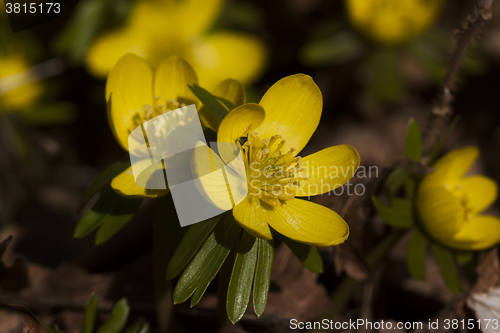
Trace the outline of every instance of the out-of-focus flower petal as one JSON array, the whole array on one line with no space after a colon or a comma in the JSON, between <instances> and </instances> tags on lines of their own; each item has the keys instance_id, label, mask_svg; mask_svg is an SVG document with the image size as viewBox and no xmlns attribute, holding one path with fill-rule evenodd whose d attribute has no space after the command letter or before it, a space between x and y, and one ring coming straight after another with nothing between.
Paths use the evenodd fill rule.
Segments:
<instances>
[{"instance_id":1,"label":"out-of-focus flower petal","mask_svg":"<svg viewBox=\"0 0 500 333\"><path fill-rule=\"evenodd\" d=\"M483 250L491 247L500 242L500 219L494 216L482 215L473 216L471 220L466 222L455 236L450 239L443 239L444 244L457 249L468 250Z\"/></svg>"},{"instance_id":2,"label":"out-of-focus flower petal","mask_svg":"<svg viewBox=\"0 0 500 333\"><path fill-rule=\"evenodd\" d=\"M209 35L202 39L194 41L193 48L193 65L200 78L200 82L207 88L212 89L219 82L229 77L237 80L245 84L249 83L259 76L264 68L267 58L267 50L263 43L257 38L247 34L231 32L218 32Z\"/></svg>"},{"instance_id":3,"label":"out-of-focus flower petal","mask_svg":"<svg viewBox=\"0 0 500 333\"><path fill-rule=\"evenodd\" d=\"M232 79L226 79L217 86L213 92L213 95L224 99L232 103L237 107L243 105L246 100L246 96L245 91L243 85L239 81ZM217 132L218 131L219 123L209 112L206 107L202 106L199 113L200 115L200 119L204 125L208 127Z\"/></svg>"},{"instance_id":4,"label":"out-of-focus flower petal","mask_svg":"<svg viewBox=\"0 0 500 333\"><path fill-rule=\"evenodd\" d=\"M385 44L394 44L403 43L408 41L422 32L434 23L441 10L444 0L423 1L417 0L407 0L403 1L397 0L382 1L378 0L347 0L347 8L350 20L353 25L364 34L377 42Z\"/></svg>"},{"instance_id":5,"label":"out-of-focus flower petal","mask_svg":"<svg viewBox=\"0 0 500 333\"><path fill-rule=\"evenodd\" d=\"M459 231L463 224L465 219L465 212L459 199L441 185L428 190L421 187L418 192L416 200L416 206L421 220L426 229L432 236L438 240L450 239Z\"/></svg>"},{"instance_id":6,"label":"out-of-focus flower petal","mask_svg":"<svg viewBox=\"0 0 500 333\"><path fill-rule=\"evenodd\" d=\"M155 76L154 90L155 98L160 97L160 103L164 103L167 99L181 102L187 105L195 103L197 99L193 93L189 88L188 85L197 84L198 82L197 76L190 64L176 56L171 56L163 61L157 68Z\"/></svg>"},{"instance_id":7,"label":"out-of-focus flower petal","mask_svg":"<svg viewBox=\"0 0 500 333\"><path fill-rule=\"evenodd\" d=\"M40 97L43 91L43 85L39 82L32 82L33 79L28 71L30 66L28 62L23 58L22 54L12 54L2 55L0 52L0 107L7 109L16 109L28 107ZM17 88L12 89L12 86L16 86Z\"/></svg>"},{"instance_id":8,"label":"out-of-focus flower petal","mask_svg":"<svg viewBox=\"0 0 500 333\"><path fill-rule=\"evenodd\" d=\"M443 184L450 181L457 180L464 176L477 159L479 155L479 150L477 147L470 146L461 148L448 153L431 166L435 169L433 173L425 177L420 186L423 187L431 187Z\"/></svg>"},{"instance_id":9,"label":"out-of-focus flower petal","mask_svg":"<svg viewBox=\"0 0 500 333\"><path fill-rule=\"evenodd\" d=\"M110 71L122 56L128 53L132 53L144 58L149 58L148 45L148 40L147 36L143 35L132 29L127 28L123 28L103 34L97 37L88 49L85 61L88 69L94 77L105 78Z\"/></svg>"},{"instance_id":10,"label":"out-of-focus flower petal","mask_svg":"<svg viewBox=\"0 0 500 333\"><path fill-rule=\"evenodd\" d=\"M462 186L462 190L466 195L468 206L472 208L474 213L480 213L494 203L497 197L498 191L498 187L496 183L491 179L487 177L480 175L476 175L474 176L466 177L458 183Z\"/></svg>"}]
</instances>

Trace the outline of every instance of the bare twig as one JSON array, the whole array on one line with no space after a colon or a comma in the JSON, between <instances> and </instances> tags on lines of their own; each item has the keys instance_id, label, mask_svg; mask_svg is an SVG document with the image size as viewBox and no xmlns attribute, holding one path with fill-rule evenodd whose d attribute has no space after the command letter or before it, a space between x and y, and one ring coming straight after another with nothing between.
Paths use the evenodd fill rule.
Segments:
<instances>
[{"instance_id":1,"label":"bare twig","mask_svg":"<svg viewBox=\"0 0 500 333\"><path fill-rule=\"evenodd\" d=\"M475 14L467 16L462 23L462 27L458 34L459 38L449 66L446 73L441 92L436 103L432 109L424 138L424 148L427 153L430 151L442 135L449 123L453 114L453 93L458 73L463 63L464 58L468 49L486 24L492 17L492 5L494 0L476 0Z\"/></svg>"}]
</instances>

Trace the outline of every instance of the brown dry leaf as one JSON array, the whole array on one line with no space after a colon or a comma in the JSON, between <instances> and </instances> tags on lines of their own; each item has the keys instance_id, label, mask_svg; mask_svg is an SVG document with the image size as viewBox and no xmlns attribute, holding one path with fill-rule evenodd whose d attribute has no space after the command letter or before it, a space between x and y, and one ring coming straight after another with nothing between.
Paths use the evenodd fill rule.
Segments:
<instances>
[{"instance_id":1,"label":"brown dry leaf","mask_svg":"<svg viewBox=\"0 0 500 333\"><path fill-rule=\"evenodd\" d=\"M365 262L358 252L354 249L350 242L348 242L341 245L334 247L335 259L335 264L336 272L339 276L344 269L348 275L357 280L366 280L370 274L370 270Z\"/></svg>"},{"instance_id":2,"label":"brown dry leaf","mask_svg":"<svg viewBox=\"0 0 500 333\"><path fill-rule=\"evenodd\" d=\"M472 293L481 293L486 291L493 287L500 286L500 267L498 255L498 250L499 249L495 248L486 253L482 254L480 258L476 270L478 274L478 278L476 283L473 289L472 288Z\"/></svg>"},{"instance_id":3,"label":"brown dry leaf","mask_svg":"<svg viewBox=\"0 0 500 333\"><path fill-rule=\"evenodd\" d=\"M286 245L283 244L276 249L275 254L274 269L272 275L272 283L266 310L267 314L275 313L284 318L293 318L302 321L309 320L323 313L330 307L330 302L326 289L321 285L317 283L318 274L307 270ZM278 287L273 289L273 285Z\"/></svg>"},{"instance_id":4,"label":"brown dry leaf","mask_svg":"<svg viewBox=\"0 0 500 333\"><path fill-rule=\"evenodd\" d=\"M24 314L24 318L23 333L47 333L47 332L43 326L33 313L27 309L20 306L18 307Z\"/></svg>"}]
</instances>

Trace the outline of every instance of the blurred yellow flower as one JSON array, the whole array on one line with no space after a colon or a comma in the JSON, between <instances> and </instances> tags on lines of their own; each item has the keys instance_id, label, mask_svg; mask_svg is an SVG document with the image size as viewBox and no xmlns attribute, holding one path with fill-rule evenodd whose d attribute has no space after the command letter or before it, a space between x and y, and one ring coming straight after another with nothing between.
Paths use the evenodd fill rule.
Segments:
<instances>
[{"instance_id":1,"label":"blurred yellow flower","mask_svg":"<svg viewBox=\"0 0 500 333\"><path fill-rule=\"evenodd\" d=\"M496 183L491 179L482 175L464 176L478 157L480 151L475 147L466 147L454 151L444 156L433 165L434 169L433 173L424 177L419 186L416 201L417 210L424 227L431 237L452 248L464 250L480 250L489 248L500 242L500 219L493 216L480 214L496 200L498 191Z\"/></svg>"},{"instance_id":2,"label":"blurred yellow flower","mask_svg":"<svg viewBox=\"0 0 500 333\"><path fill-rule=\"evenodd\" d=\"M386 44L397 44L406 42L421 33L435 22L443 6L444 0L347 0L347 9L350 21L353 26L368 37L379 43Z\"/></svg>"},{"instance_id":3,"label":"blurred yellow flower","mask_svg":"<svg viewBox=\"0 0 500 333\"><path fill-rule=\"evenodd\" d=\"M0 110L21 110L33 104L41 95L43 91L43 85L39 82L33 82L33 74L29 72L30 65L22 53L16 52L11 52L7 54L0 52Z\"/></svg>"},{"instance_id":4,"label":"blurred yellow flower","mask_svg":"<svg viewBox=\"0 0 500 333\"><path fill-rule=\"evenodd\" d=\"M175 56L168 57L158 65L155 73L143 59L133 54L127 54L118 61L108 76L106 87L106 100L108 104L108 121L114 135L119 144L128 152L129 146L128 142L130 133L145 122L160 115L190 104L196 104L200 107L198 100L187 85L198 84L197 75L189 63ZM111 185L118 194L128 197L157 197L167 194L169 190L150 190L137 186L132 171L132 167L129 168L114 178ZM227 100L238 106L242 104L244 99L244 90L239 82L230 79L224 81L214 90L214 94ZM145 160L149 160L149 155L144 154ZM141 152L136 152L135 156L140 156Z\"/></svg>"},{"instance_id":5,"label":"blurred yellow flower","mask_svg":"<svg viewBox=\"0 0 500 333\"><path fill-rule=\"evenodd\" d=\"M121 57L127 53L133 53L145 58L152 67L156 68L162 60L171 55L179 56L189 62L193 67L204 86L211 88L224 79L230 77L238 80L243 83L248 83L260 75L266 60L266 48L260 40L248 34L226 31L204 34L216 19L224 3L224 0L168 0L164 1L156 0L138 0L134 4L128 21L124 27L101 35L93 42L88 51L86 59L87 67L92 74L98 77L105 77Z\"/></svg>"},{"instance_id":6,"label":"blurred yellow flower","mask_svg":"<svg viewBox=\"0 0 500 333\"><path fill-rule=\"evenodd\" d=\"M346 145L333 146L303 158L297 156L307 143L318 126L322 111L322 94L312 78L302 73L281 79L269 89L258 104L245 104L231 111L220 124L217 141L239 144L241 138L246 138L246 142L241 146L245 165L248 194L234 206L233 215L236 221L253 236L266 239L272 239L269 225L279 233L299 242L317 246L328 246L342 243L348 238L349 228L343 218L333 211L316 203L294 198L317 195L331 191L341 186L354 176L360 161L359 155L353 147Z\"/></svg>"}]
</instances>

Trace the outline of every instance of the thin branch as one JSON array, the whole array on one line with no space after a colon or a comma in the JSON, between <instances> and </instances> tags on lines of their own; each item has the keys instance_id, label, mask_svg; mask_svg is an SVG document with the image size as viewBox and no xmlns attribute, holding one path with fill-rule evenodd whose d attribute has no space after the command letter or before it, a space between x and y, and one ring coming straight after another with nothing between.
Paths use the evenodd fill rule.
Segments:
<instances>
[{"instance_id":1,"label":"thin branch","mask_svg":"<svg viewBox=\"0 0 500 333\"><path fill-rule=\"evenodd\" d=\"M453 114L453 93L458 74L463 64L463 61L468 49L486 24L492 17L492 5L494 0L476 0L475 12L474 16L469 15L464 20L462 24L462 28L459 32L460 37L457 44L449 66L444 79L440 96L432 111L424 138L424 148L426 152L430 151L439 139L446 128Z\"/></svg>"}]
</instances>

